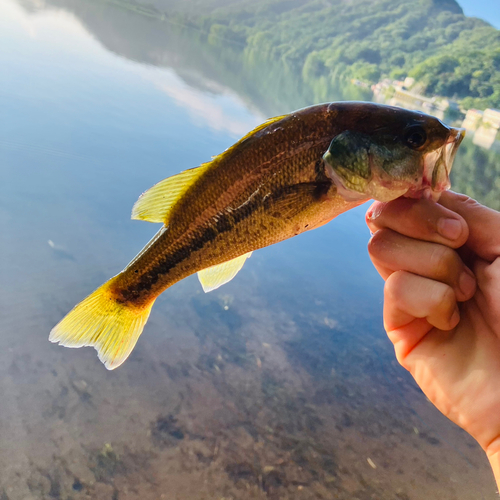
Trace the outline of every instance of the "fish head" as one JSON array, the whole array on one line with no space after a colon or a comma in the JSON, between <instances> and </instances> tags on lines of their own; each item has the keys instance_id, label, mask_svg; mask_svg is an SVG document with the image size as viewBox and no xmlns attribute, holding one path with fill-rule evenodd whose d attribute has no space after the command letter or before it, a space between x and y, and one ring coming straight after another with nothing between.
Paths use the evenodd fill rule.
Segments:
<instances>
[{"instance_id":1,"label":"fish head","mask_svg":"<svg viewBox=\"0 0 500 500\"><path fill-rule=\"evenodd\" d=\"M458 148L465 135L465 130L447 126L435 117L421 113L392 107L366 103L359 103L359 109L354 119L350 120L347 127L333 138L327 151L323 156L327 174L337 186L337 193L349 201L353 201L373 199L384 202L403 196L417 198L439 199L440 194L450 187L450 171Z\"/></svg>"}]
</instances>

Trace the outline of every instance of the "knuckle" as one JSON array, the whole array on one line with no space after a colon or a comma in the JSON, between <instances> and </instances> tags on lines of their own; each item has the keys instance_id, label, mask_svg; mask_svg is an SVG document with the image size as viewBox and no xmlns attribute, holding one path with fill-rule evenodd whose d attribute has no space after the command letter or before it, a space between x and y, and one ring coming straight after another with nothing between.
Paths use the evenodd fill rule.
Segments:
<instances>
[{"instance_id":1,"label":"knuckle","mask_svg":"<svg viewBox=\"0 0 500 500\"><path fill-rule=\"evenodd\" d=\"M500 256L496 258L495 259L489 267L488 265L488 275L492 281L500 280Z\"/></svg>"},{"instance_id":2,"label":"knuckle","mask_svg":"<svg viewBox=\"0 0 500 500\"><path fill-rule=\"evenodd\" d=\"M433 302L439 305L439 309L445 314L449 313L454 311L456 300L455 292L453 290L450 286L440 283L436 283L436 286L434 287Z\"/></svg>"},{"instance_id":3,"label":"knuckle","mask_svg":"<svg viewBox=\"0 0 500 500\"><path fill-rule=\"evenodd\" d=\"M479 281L485 285L491 287L496 290L500 293L500 257L498 257L490 264L485 264L483 263L475 266L477 267L474 270Z\"/></svg>"},{"instance_id":4,"label":"knuckle","mask_svg":"<svg viewBox=\"0 0 500 500\"><path fill-rule=\"evenodd\" d=\"M455 252L451 249L445 246L441 245L435 245L430 258L430 263L431 267L437 274L440 277L448 276L457 272L457 257Z\"/></svg>"},{"instance_id":5,"label":"knuckle","mask_svg":"<svg viewBox=\"0 0 500 500\"><path fill-rule=\"evenodd\" d=\"M450 197L451 199L455 199L458 203L470 205L471 204L477 204L477 201L470 197L470 196L452 191L450 191L445 194L445 197Z\"/></svg>"},{"instance_id":6,"label":"knuckle","mask_svg":"<svg viewBox=\"0 0 500 500\"><path fill-rule=\"evenodd\" d=\"M467 195L461 194L459 194L459 201L463 204L469 206L478 205L478 202L474 199Z\"/></svg>"},{"instance_id":7,"label":"knuckle","mask_svg":"<svg viewBox=\"0 0 500 500\"><path fill-rule=\"evenodd\" d=\"M397 301L401 296L402 291L406 289L407 284L408 280L408 273L404 271L396 271L389 276L386 281L384 291L384 295L386 300Z\"/></svg>"},{"instance_id":8,"label":"knuckle","mask_svg":"<svg viewBox=\"0 0 500 500\"><path fill-rule=\"evenodd\" d=\"M395 352L398 363L405 369L410 372L412 372L412 369L413 363L410 362L409 357L407 352L405 352L396 349Z\"/></svg>"},{"instance_id":9,"label":"knuckle","mask_svg":"<svg viewBox=\"0 0 500 500\"><path fill-rule=\"evenodd\" d=\"M368 242L368 251L370 255L376 255L377 253L378 247L380 243L380 231L377 231L376 233L372 235L372 236Z\"/></svg>"},{"instance_id":10,"label":"knuckle","mask_svg":"<svg viewBox=\"0 0 500 500\"><path fill-rule=\"evenodd\" d=\"M388 234L390 230L386 229L380 229L372 236L368 243L368 251L371 256L378 256L382 254L384 249L386 246L389 234Z\"/></svg>"},{"instance_id":11,"label":"knuckle","mask_svg":"<svg viewBox=\"0 0 500 500\"><path fill-rule=\"evenodd\" d=\"M465 209L466 211L477 208L477 207L481 207L481 204L476 200L467 195L462 194L458 194L458 204L461 205L462 209Z\"/></svg>"}]
</instances>

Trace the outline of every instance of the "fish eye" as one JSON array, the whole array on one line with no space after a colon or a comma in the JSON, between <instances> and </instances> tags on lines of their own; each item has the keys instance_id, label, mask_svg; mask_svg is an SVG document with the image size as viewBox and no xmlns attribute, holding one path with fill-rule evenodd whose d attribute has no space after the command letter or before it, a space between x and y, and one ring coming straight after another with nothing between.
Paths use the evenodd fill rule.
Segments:
<instances>
[{"instance_id":1,"label":"fish eye","mask_svg":"<svg viewBox=\"0 0 500 500\"><path fill-rule=\"evenodd\" d=\"M420 125L416 125L408 128L405 132L404 136L404 140L407 146L413 149L418 149L422 147L426 143L427 139L427 135L424 129Z\"/></svg>"}]
</instances>

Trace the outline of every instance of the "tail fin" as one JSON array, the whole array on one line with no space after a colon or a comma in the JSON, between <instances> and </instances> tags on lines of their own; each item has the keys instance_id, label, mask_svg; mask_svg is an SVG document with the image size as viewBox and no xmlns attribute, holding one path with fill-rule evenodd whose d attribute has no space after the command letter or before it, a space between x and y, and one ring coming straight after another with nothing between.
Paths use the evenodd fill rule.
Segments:
<instances>
[{"instance_id":1,"label":"tail fin","mask_svg":"<svg viewBox=\"0 0 500 500\"><path fill-rule=\"evenodd\" d=\"M145 306L137 307L118 303L110 292L110 282L108 281L71 310L52 330L49 337L49 341L73 348L88 346L93 346L98 352L98 357L109 370L115 369L127 359L135 345L148 319L154 301Z\"/></svg>"}]
</instances>

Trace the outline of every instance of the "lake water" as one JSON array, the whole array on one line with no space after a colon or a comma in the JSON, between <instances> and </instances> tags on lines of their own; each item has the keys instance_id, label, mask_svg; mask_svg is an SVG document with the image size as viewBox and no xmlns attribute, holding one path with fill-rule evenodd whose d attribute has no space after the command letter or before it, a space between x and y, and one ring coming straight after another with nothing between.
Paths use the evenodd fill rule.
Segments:
<instances>
[{"instance_id":1,"label":"lake water","mask_svg":"<svg viewBox=\"0 0 500 500\"><path fill-rule=\"evenodd\" d=\"M71 499L122 500L332 499L459 500L496 498L494 481L485 457L474 441L438 413L397 362L382 327L382 281L370 263L366 249L369 233L364 223L365 206L347 213L322 228L255 253L232 283L205 295L194 275L167 290L156 303L149 322L129 360L115 372L106 371L92 348L69 350L47 342L49 331L72 306L127 264L157 230L156 225L130 220L130 210L138 195L159 180L210 159L270 115L304 106L300 96L273 100L268 91L243 73L229 47L207 46L196 42L197 33L116 5L82 0L0 0L0 279L0 500Z\"/></svg>"}]
</instances>

